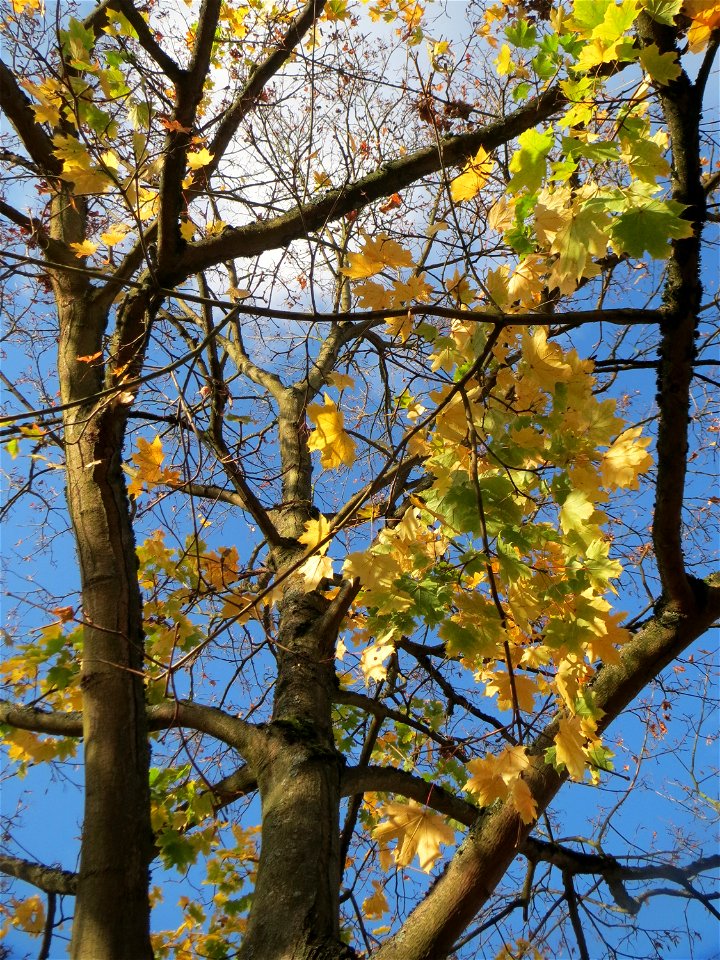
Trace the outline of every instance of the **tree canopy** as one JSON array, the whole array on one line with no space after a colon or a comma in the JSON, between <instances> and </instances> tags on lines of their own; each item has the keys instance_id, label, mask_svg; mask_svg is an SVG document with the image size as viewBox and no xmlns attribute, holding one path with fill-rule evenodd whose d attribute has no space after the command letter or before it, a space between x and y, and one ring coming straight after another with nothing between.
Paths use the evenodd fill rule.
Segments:
<instances>
[{"instance_id":1,"label":"tree canopy","mask_svg":"<svg viewBox=\"0 0 720 960\"><path fill-rule=\"evenodd\" d=\"M42 0L12 0L2 6L0 227L3 237L5 515L14 540L0 711L9 774L27 789L8 821L2 932L13 948L85 960L206 957L215 960L438 960L445 957L668 956L669 944L691 954L699 917L720 918L710 883L720 861L708 844L719 804L708 787L717 719L708 631L720 614L715 475L717 460L717 277L712 275L720 165L709 95L720 34L718 0L519 0L441 5L431 0L160 0L43 5ZM28 857L36 798L47 788L67 805L66 780L82 793L81 836L63 823L62 856ZM635 834L633 802L653 828L646 769L682 770L679 830ZM644 924L660 895L672 908Z\"/></svg>"}]
</instances>

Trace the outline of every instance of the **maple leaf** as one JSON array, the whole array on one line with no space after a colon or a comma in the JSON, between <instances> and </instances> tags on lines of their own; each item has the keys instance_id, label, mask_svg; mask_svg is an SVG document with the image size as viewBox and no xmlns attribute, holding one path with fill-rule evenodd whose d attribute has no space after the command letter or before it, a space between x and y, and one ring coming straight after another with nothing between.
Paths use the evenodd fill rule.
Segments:
<instances>
[{"instance_id":1,"label":"maple leaf","mask_svg":"<svg viewBox=\"0 0 720 960\"><path fill-rule=\"evenodd\" d=\"M701 51L707 44L713 31L720 26L720 2L716 0L685 0L681 11L692 19L692 23L687 35L690 51L694 53Z\"/></svg>"},{"instance_id":2,"label":"maple leaf","mask_svg":"<svg viewBox=\"0 0 720 960\"><path fill-rule=\"evenodd\" d=\"M612 244L618 253L626 253L633 257L640 258L646 250L654 259L666 259L670 252L669 240L687 238L693 235L693 223L678 216L687 208L676 201L647 200L644 204L632 207L622 212L614 219L610 234Z\"/></svg>"},{"instance_id":3,"label":"maple leaf","mask_svg":"<svg viewBox=\"0 0 720 960\"><path fill-rule=\"evenodd\" d=\"M309 450L320 452L322 466L326 469L337 469L343 464L349 467L355 462L356 448L354 441L344 430L344 417L330 397L324 393L325 405L315 404L308 405L307 412L308 417L315 427L308 440Z\"/></svg>"},{"instance_id":4,"label":"maple leaf","mask_svg":"<svg viewBox=\"0 0 720 960\"><path fill-rule=\"evenodd\" d=\"M15 919L19 928L34 936L38 936L43 930L45 923L45 911L44 906L39 896L32 896L22 901L16 902L14 911Z\"/></svg>"},{"instance_id":5,"label":"maple leaf","mask_svg":"<svg viewBox=\"0 0 720 960\"><path fill-rule=\"evenodd\" d=\"M510 787L510 796L514 805L518 811L524 824L529 824L533 822L537 819L538 815L537 803L533 797L528 784L520 778L516 778L512 783Z\"/></svg>"},{"instance_id":6,"label":"maple leaf","mask_svg":"<svg viewBox=\"0 0 720 960\"><path fill-rule=\"evenodd\" d=\"M476 154L464 168L461 174L452 181L450 189L453 202L458 203L475 197L488 180L494 166L494 161L481 146Z\"/></svg>"},{"instance_id":7,"label":"maple leaf","mask_svg":"<svg viewBox=\"0 0 720 960\"><path fill-rule=\"evenodd\" d=\"M125 223L115 223L108 230L100 234L100 239L106 246L111 247L116 245L124 240L128 233L130 228Z\"/></svg>"},{"instance_id":8,"label":"maple leaf","mask_svg":"<svg viewBox=\"0 0 720 960\"><path fill-rule=\"evenodd\" d=\"M588 206L570 208L566 221L558 231L551 246L551 251L559 255L551 273L549 281L549 287L557 286L562 293L570 293L574 291L580 278L596 276L599 270L591 258L603 256L606 252L608 244L608 236L604 229L610 225L609 216L604 210Z\"/></svg>"},{"instance_id":9,"label":"maple leaf","mask_svg":"<svg viewBox=\"0 0 720 960\"><path fill-rule=\"evenodd\" d=\"M575 490L569 493L563 502L560 512L560 521L563 532L568 533L574 531L582 534L587 526L587 523L593 514L595 509L594 505L589 501L587 496L583 491Z\"/></svg>"},{"instance_id":10,"label":"maple leaf","mask_svg":"<svg viewBox=\"0 0 720 960\"><path fill-rule=\"evenodd\" d=\"M551 125L543 134L533 129L529 129L518 137L519 148L510 160L509 171L514 174L508 185L508 189L513 193L517 193L525 187L531 194L541 186L546 170L546 160L554 142L553 129Z\"/></svg>"},{"instance_id":11,"label":"maple leaf","mask_svg":"<svg viewBox=\"0 0 720 960\"><path fill-rule=\"evenodd\" d=\"M474 795L480 806L488 806L497 800L504 800L508 795L510 786L530 764L524 746L506 747L497 757L491 754L485 757L471 760L467 765L471 775L465 786L465 790Z\"/></svg>"},{"instance_id":12,"label":"maple leaf","mask_svg":"<svg viewBox=\"0 0 720 960\"><path fill-rule=\"evenodd\" d=\"M74 252L76 257L81 258L92 255L98 250L98 244L89 240L83 240L85 241L68 244Z\"/></svg>"},{"instance_id":13,"label":"maple leaf","mask_svg":"<svg viewBox=\"0 0 720 960\"><path fill-rule=\"evenodd\" d=\"M665 156L668 146L668 137L666 132L661 130L654 134L650 133L649 124L645 120L637 122L634 118L630 118L624 129L632 134L621 138L621 147L620 156L633 175L645 183L655 185L658 179L666 177L670 171L670 166Z\"/></svg>"},{"instance_id":14,"label":"maple leaf","mask_svg":"<svg viewBox=\"0 0 720 960\"><path fill-rule=\"evenodd\" d=\"M522 336L523 356L523 367L536 383L543 389L550 393L554 393L559 382L569 381L573 374L572 367L558 344L548 340L546 329L538 328L531 333L525 330Z\"/></svg>"},{"instance_id":15,"label":"maple leaf","mask_svg":"<svg viewBox=\"0 0 720 960\"><path fill-rule=\"evenodd\" d=\"M505 76L513 72L513 66L512 51L508 44L504 44L501 48L500 52L493 62L495 66L498 76Z\"/></svg>"},{"instance_id":16,"label":"maple leaf","mask_svg":"<svg viewBox=\"0 0 720 960\"><path fill-rule=\"evenodd\" d=\"M383 285L367 279L365 282L357 284L353 287L353 293L359 297L359 304L362 309L376 310L387 309L391 308L391 295L389 290Z\"/></svg>"},{"instance_id":17,"label":"maple leaf","mask_svg":"<svg viewBox=\"0 0 720 960\"><path fill-rule=\"evenodd\" d=\"M493 672L488 670L483 672L481 676L486 685L485 690L485 695L491 697L498 694L498 706L501 710L513 708L515 696L517 700L517 705L520 710L531 712L534 707L534 696L539 692L537 684L532 678L520 673L515 673L512 684L508 672Z\"/></svg>"},{"instance_id":18,"label":"maple leaf","mask_svg":"<svg viewBox=\"0 0 720 960\"><path fill-rule=\"evenodd\" d=\"M388 333L393 339L397 338L401 343L405 343L412 332L413 326L413 317L409 310L407 313L399 316L386 318L386 322Z\"/></svg>"},{"instance_id":19,"label":"maple leaf","mask_svg":"<svg viewBox=\"0 0 720 960\"><path fill-rule=\"evenodd\" d=\"M379 212L386 213L401 206L403 202L401 196L397 193L393 193L388 199L387 201L379 206Z\"/></svg>"},{"instance_id":20,"label":"maple leaf","mask_svg":"<svg viewBox=\"0 0 720 960\"><path fill-rule=\"evenodd\" d=\"M379 919L389 910L389 906L381 881L372 881L374 892L372 896L365 899L362 904L362 912L365 919Z\"/></svg>"},{"instance_id":21,"label":"maple leaf","mask_svg":"<svg viewBox=\"0 0 720 960\"><path fill-rule=\"evenodd\" d=\"M573 780L583 781L587 760L583 749L586 739L581 729L581 721L577 716L559 720L559 730L554 739L556 747L556 756L558 761L566 766L569 774Z\"/></svg>"},{"instance_id":22,"label":"maple leaf","mask_svg":"<svg viewBox=\"0 0 720 960\"><path fill-rule=\"evenodd\" d=\"M649 471L653 461L646 449L651 444L651 438L640 438L641 428L637 427L628 429L618 436L608 450L603 453L600 468L603 484L607 487L637 490L639 486L638 476Z\"/></svg>"},{"instance_id":23,"label":"maple leaf","mask_svg":"<svg viewBox=\"0 0 720 960\"><path fill-rule=\"evenodd\" d=\"M379 233L373 238L363 233L363 245L361 251L348 254L349 266L340 271L351 279L363 279L374 275L386 267L411 267L413 263L412 257L409 251L383 233Z\"/></svg>"},{"instance_id":24,"label":"maple leaf","mask_svg":"<svg viewBox=\"0 0 720 960\"><path fill-rule=\"evenodd\" d=\"M210 153L205 147L200 150L195 152L189 153L187 157L187 166L194 171L206 166L214 159L214 155Z\"/></svg>"},{"instance_id":25,"label":"maple leaf","mask_svg":"<svg viewBox=\"0 0 720 960\"><path fill-rule=\"evenodd\" d=\"M619 622L623 620L626 615L621 612L613 614L607 614L604 620L599 625L594 634L589 640L586 648L589 661L594 661L598 660L606 664L614 664L620 662L620 655L617 648L628 642L632 636L630 631L619 626Z\"/></svg>"},{"instance_id":26,"label":"maple leaf","mask_svg":"<svg viewBox=\"0 0 720 960\"><path fill-rule=\"evenodd\" d=\"M684 0L643 0L644 11L654 20L668 26L675 27L674 19L680 13Z\"/></svg>"},{"instance_id":27,"label":"maple leaf","mask_svg":"<svg viewBox=\"0 0 720 960\"><path fill-rule=\"evenodd\" d=\"M125 467L126 472L131 476L131 482L128 486L128 492L130 496L137 497L145 487L149 489L161 484L171 484L180 481L180 472L171 468L162 468L164 453L160 437L156 436L153 441L149 442L143 437L138 437L137 449L132 458L136 466L132 468Z\"/></svg>"},{"instance_id":28,"label":"maple leaf","mask_svg":"<svg viewBox=\"0 0 720 960\"><path fill-rule=\"evenodd\" d=\"M317 519L312 519L304 523L305 531L298 539L299 542L304 544L309 550L314 550L328 535L330 531L330 527L325 517L321 514ZM329 542L323 545L319 550L320 554L325 554L329 547Z\"/></svg>"},{"instance_id":29,"label":"maple leaf","mask_svg":"<svg viewBox=\"0 0 720 960\"><path fill-rule=\"evenodd\" d=\"M387 668L384 662L395 650L395 644L391 641L385 641L379 640L378 642L365 648L361 655L360 666L365 678L366 684L372 681L378 682L385 679L387 672Z\"/></svg>"},{"instance_id":30,"label":"maple leaf","mask_svg":"<svg viewBox=\"0 0 720 960\"><path fill-rule=\"evenodd\" d=\"M653 43L642 49L639 56L641 64L652 79L664 86L679 76L682 71L675 52L660 53L658 46Z\"/></svg>"},{"instance_id":31,"label":"maple leaf","mask_svg":"<svg viewBox=\"0 0 720 960\"><path fill-rule=\"evenodd\" d=\"M181 219L179 227L181 237L187 242L191 242L196 231L195 223L188 219Z\"/></svg>"},{"instance_id":32,"label":"maple leaf","mask_svg":"<svg viewBox=\"0 0 720 960\"><path fill-rule=\"evenodd\" d=\"M333 575L333 567L331 558L321 554L309 557L299 568L298 573L304 577L304 590L306 593L316 589L323 579L332 579ZM326 544L324 549L328 549Z\"/></svg>"},{"instance_id":33,"label":"maple leaf","mask_svg":"<svg viewBox=\"0 0 720 960\"><path fill-rule=\"evenodd\" d=\"M333 387L339 390L350 389L354 388L355 384L354 378L348 375L335 371L327 376L326 380L329 386Z\"/></svg>"},{"instance_id":34,"label":"maple leaf","mask_svg":"<svg viewBox=\"0 0 720 960\"><path fill-rule=\"evenodd\" d=\"M441 856L440 844L450 845L455 843L455 832L442 817L431 812L426 808L412 800L408 803L390 802L382 805L377 809L381 817L388 817L387 822L378 824L372 831L372 836L384 847L389 841L396 840L397 845L394 851L395 863L400 867L409 865L417 853L421 869L425 872L430 872L435 861Z\"/></svg>"}]
</instances>

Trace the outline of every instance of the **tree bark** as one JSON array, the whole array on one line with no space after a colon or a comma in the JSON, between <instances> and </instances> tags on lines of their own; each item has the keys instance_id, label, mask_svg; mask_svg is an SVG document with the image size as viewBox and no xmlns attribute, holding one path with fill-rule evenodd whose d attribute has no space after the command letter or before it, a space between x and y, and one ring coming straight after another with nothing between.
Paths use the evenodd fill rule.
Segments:
<instances>
[{"instance_id":1,"label":"tree bark","mask_svg":"<svg viewBox=\"0 0 720 960\"><path fill-rule=\"evenodd\" d=\"M115 396L98 403L93 397L103 386L103 366L99 360L86 360L101 352L107 316L96 306L90 284L84 275L58 269L51 274L59 317L58 369L63 403L79 403L65 413L67 498L80 566L84 632L82 673L85 798L81 854L71 952L73 960L141 960L152 957L149 935L149 864L153 849L149 799L149 749L144 697L142 604L137 577L137 562L121 459L127 409ZM53 234L65 244L84 240L84 202L63 189L54 200Z\"/></svg>"},{"instance_id":2,"label":"tree bark","mask_svg":"<svg viewBox=\"0 0 720 960\"><path fill-rule=\"evenodd\" d=\"M280 603L276 649L277 675L268 754L254 765L262 804L262 842L260 862L246 936L239 955L242 960L335 960L354 955L339 939L339 890L342 876L339 837L342 759L335 746L332 719L332 702L336 684L334 661L337 626L328 614L331 604L319 591L304 593L302 577L290 576ZM278 513L278 529L284 543L273 550L273 561L279 570L297 562L305 553L297 540L312 515L311 463L305 435L303 390L291 388L278 392L280 445L283 468L283 503Z\"/></svg>"}]
</instances>

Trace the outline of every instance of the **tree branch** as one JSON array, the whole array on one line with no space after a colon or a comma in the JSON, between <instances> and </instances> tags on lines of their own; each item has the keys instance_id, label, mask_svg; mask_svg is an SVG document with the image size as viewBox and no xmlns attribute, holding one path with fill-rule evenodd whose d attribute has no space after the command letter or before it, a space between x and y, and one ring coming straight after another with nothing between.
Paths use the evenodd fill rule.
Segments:
<instances>
[{"instance_id":1,"label":"tree branch","mask_svg":"<svg viewBox=\"0 0 720 960\"><path fill-rule=\"evenodd\" d=\"M49 894L75 895L77 884L77 874L57 868L7 855L0 855L0 872L28 883Z\"/></svg>"},{"instance_id":2,"label":"tree branch","mask_svg":"<svg viewBox=\"0 0 720 960\"><path fill-rule=\"evenodd\" d=\"M439 786L403 770L390 767L369 766L348 768L342 773L341 790L343 796L351 796L368 792L389 792L415 800L464 825L470 827L477 821L480 812L476 807Z\"/></svg>"},{"instance_id":3,"label":"tree branch","mask_svg":"<svg viewBox=\"0 0 720 960\"><path fill-rule=\"evenodd\" d=\"M462 751L454 739L445 737L437 733L427 726L416 720L408 714L388 707L381 703L361 694L347 690L338 690L333 693L333 702L357 707L375 716L383 717L408 726L444 747L452 749L455 755L462 758Z\"/></svg>"},{"instance_id":4,"label":"tree branch","mask_svg":"<svg viewBox=\"0 0 720 960\"><path fill-rule=\"evenodd\" d=\"M242 121L255 104L257 99L267 84L285 64L293 51L320 16L327 0L309 0L287 31L275 50L251 71L246 83L242 90L222 117L208 150L213 155L213 159L204 169L199 185L204 186L215 171L220 161Z\"/></svg>"},{"instance_id":5,"label":"tree branch","mask_svg":"<svg viewBox=\"0 0 720 960\"><path fill-rule=\"evenodd\" d=\"M267 736L261 728L218 709L189 701L169 701L147 707L148 729L152 731L171 729L175 727L189 728L210 735L236 749L253 765L254 758L261 756L267 742ZM82 715L79 711L67 712L40 710L34 707L15 705L0 699L0 722L14 727L39 733L78 738L82 736Z\"/></svg>"},{"instance_id":6,"label":"tree branch","mask_svg":"<svg viewBox=\"0 0 720 960\"><path fill-rule=\"evenodd\" d=\"M438 172L446 167L462 163L482 146L489 151L509 142L521 133L552 116L567 102L559 85L555 85L503 119L474 131L452 137L422 149L402 158L389 162L374 172L350 184L328 191L319 199L300 206L271 220L226 230L221 236L206 239L187 246L177 268L176 277L186 276L204 269L226 259L251 257L263 252L287 246L292 241L374 201L406 188L424 177Z\"/></svg>"},{"instance_id":7,"label":"tree branch","mask_svg":"<svg viewBox=\"0 0 720 960\"><path fill-rule=\"evenodd\" d=\"M7 117L34 163L47 175L58 176L62 171L62 164L55 155L52 140L36 121L31 101L19 87L12 72L4 62L0 61L0 107Z\"/></svg>"},{"instance_id":8,"label":"tree branch","mask_svg":"<svg viewBox=\"0 0 720 960\"><path fill-rule=\"evenodd\" d=\"M477 912L490 897L529 833L530 826L523 823L514 806L506 801L488 810L475 824L440 878L397 933L380 948L376 955L377 960L442 960ZM634 698L649 681L710 627L720 613L720 574L696 586L697 601L693 611L682 614L673 609L661 610L651 622L623 648L617 665L603 667L592 686L597 706L606 713L598 725L604 730ZM553 743L559 728L556 719L539 736L531 749L533 761L524 778L540 810L545 810L568 776L544 762L544 750Z\"/></svg>"},{"instance_id":9,"label":"tree branch","mask_svg":"<svg viewBox=\"0 0 720 960\"><path fill-rule=\"evenodd\" d=\"M641 866L631 866L622 863L612 856L577 851L565 846L528 836L520 850L532 863L544 862L561 869L563 876L588 875L600 876L607 884L618 906L626 912L634 916L640 910L645 894L636 898L630 895L625 888L624 883L659 879L668 880L687 888L691 878L720 868L720 854L700 858L681 867L671 864L649 864ZM694 890L692 894L703 902L708 898ZM716 914L715 908L710 905L707 909Z\"/></svg>"}]
</instances>

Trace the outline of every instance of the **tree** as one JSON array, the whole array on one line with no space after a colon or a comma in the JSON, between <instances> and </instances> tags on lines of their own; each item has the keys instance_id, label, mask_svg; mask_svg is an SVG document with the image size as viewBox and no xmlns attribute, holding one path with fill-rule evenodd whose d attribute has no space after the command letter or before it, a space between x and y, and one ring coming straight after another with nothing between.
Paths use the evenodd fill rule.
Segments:
<instances>
[{"instance_id":1,"label":"tree","mask_svg":"<svg viewBox=\"0 0 720 960\"><path fill-rule=\"evenodd\" d=\"M4 115L4 308L17 358L3 375L10 407L2 429L12 468L7 510L42 509L46 550L74 538L78 580L55 591L47 560L37 552L44 593L29 585L4 669L11 693L0 709L11 759L20 774L82 754L84 805L78 867L68 871L9 854L0 868L48 895L11 898L6 924L43 936L41 956L50 956L58 896L74 898L71 951L73 958L179 956L416 960L449 956L539 955L558 941L587 958L597 936L613 951L625 936L597 926L611 909L634 915L654 892L631 884L658 880L719 916L705 884L719 857L679 847L663 860L653 850L605 852L603 825L583 842L556 842L550 804L569 784L618 778L604 733L719 617L720 587L695 539L706 521L713 407L707 363L718 332L701 284L704 228L715 220L707 201L719 184L702 104L719 41L720 7L711 0L639 0L468 4L463 27L410 0L286 2L144 4L115 0L47 15L38 0L13 0L5 13L0 102ZM178 930L150 935L150 866L158 860L171 869L201 865L216 895L210 907L189 898ZM463 840L430 886L410 865L429 871L462 829ZM656 372L656 406L623 383ZM57 468L64 471L68 529L52 499ZM696 697L708 665L701 662L685 692ZM519 854L530 869L519 886L512 864ZM653 601L643 612L637 586L641 575ZM633 617L612 604L619 589ZM56 372L45 351L57 339ZM390 915L383 933L366 922Z\"/></svg>"}]
</instances>

